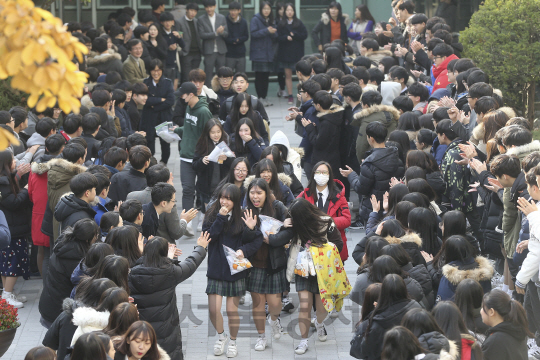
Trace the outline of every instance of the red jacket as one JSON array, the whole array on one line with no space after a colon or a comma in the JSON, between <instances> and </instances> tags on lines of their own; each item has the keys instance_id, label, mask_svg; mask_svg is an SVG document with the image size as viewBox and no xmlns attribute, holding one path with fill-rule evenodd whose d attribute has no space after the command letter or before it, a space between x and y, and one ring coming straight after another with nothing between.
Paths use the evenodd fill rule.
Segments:
<instances>
[{"instance_id":1,"label":"red jacket","mask_svg":"<svg viewBox=\"0 0 540 360\"><path fill-rule=\"evenodd\" d=\"M456 55L452 54L445 59L438 67L433 66L432 72L435 79L435 83L433 84L433 88L432 92L436 91L437 89L444 88L449 84L447 73L447 66L449 62L455 59L460 59Z\"/></svg>"},{"instance_id":2,"label":"red jacket","mask_svg":"<svg viewBox=\"0 0 540 360\"><path fill-rule=\"evenodd\" d=\"M345 188L341 181L335 179L334 181L340 190L340 192L333 198L328 199L329 202L327 214L333 219L338 230L340 231L343 242L343 247L340 256L343 262L347 261L348 256L347 239L345 233L345 229L351 225L351 216L345 196ZM316 199L306 194L306 192L309 192L309 188L306 188L297 198L303 197L311 203L315 205Z\"/></svg>"},{"instance_id":3,"label":"red jacket","mask_svg":"<svg viewBox=\"0 0 540 360\"><path fill-rule=\"evenodd\" d=\"M31 171L29 176L28 185L28 195L33 204L32 212L31 231L33 243L38 246L43 246L50 247L50 241L49 237L41 232L42 224L48 200L47 189L47 181L48 179L47 172L49 168L46 163L32 163Z\"/></svg>"}]
</instances>

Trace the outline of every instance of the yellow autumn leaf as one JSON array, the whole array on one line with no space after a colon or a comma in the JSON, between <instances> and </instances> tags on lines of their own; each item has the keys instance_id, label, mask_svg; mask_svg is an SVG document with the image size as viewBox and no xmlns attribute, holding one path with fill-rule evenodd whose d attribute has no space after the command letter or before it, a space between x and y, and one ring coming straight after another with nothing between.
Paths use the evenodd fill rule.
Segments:
<instances>
[{"instance_id":1,"label":"yellow autumn leaf","mask_svg":"<svg viewBox=\"0 0 540 360\"><path fill-rule=\"evenodd\" d=\"M19 143L18 139L13 136L10 132L2 128L0 128L0 151L2 151L6 149L11 145L9 144L18 145Z\"/></svg>"}]
</instances>

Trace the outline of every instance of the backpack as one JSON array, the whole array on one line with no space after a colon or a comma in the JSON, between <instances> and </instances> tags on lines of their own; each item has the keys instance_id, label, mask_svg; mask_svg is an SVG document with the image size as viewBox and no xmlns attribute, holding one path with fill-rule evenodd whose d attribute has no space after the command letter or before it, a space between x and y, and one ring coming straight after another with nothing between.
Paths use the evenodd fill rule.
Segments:
<instances>
[{"instance_id":1,"label":"backpack","mask_svg":"<svg viewBox=\"0 0 540 360\"><path fill-rule=\"evenodd\" d=\"M207 98L208 107L212 115L217 118L219 114L220 110L220 104L219 99L212 99L208 97Z\"/></svg>"}]
</instances>

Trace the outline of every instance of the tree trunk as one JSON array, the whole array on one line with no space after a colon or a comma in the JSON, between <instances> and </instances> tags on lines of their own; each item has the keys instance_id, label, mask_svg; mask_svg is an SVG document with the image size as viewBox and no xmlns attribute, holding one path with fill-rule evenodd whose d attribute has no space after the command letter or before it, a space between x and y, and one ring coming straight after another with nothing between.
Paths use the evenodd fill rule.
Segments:
<instances>
[{"instance_id":1,"label":"tree trunk","mask_svg":"<svg viewBox=\"0 0 540 360\"><path fill-rule=\"evenodd\" d=\"M528 112L527 117L530 123L532 128L534 129L535 105L535 91L536 83L537 82L533 81L529 84L528 95Z\"/></svg>"}]
</instances>

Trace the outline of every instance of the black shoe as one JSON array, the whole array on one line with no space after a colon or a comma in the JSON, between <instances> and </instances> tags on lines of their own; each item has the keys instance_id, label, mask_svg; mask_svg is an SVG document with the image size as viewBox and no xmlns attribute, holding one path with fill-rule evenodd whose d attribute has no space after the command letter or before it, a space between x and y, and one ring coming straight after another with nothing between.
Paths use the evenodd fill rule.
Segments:
<instances>
[{"instance_id":1,"label":"black shoe","mask_svg":"<svg viewBox=\"0 0 540 360\"><path fill-rule=\"evenodd\" d=\"M365 226L362 220L358 220L351 224L350 229L355 230L361 230L365 229Z\"/></svg>"}]
</instances>

